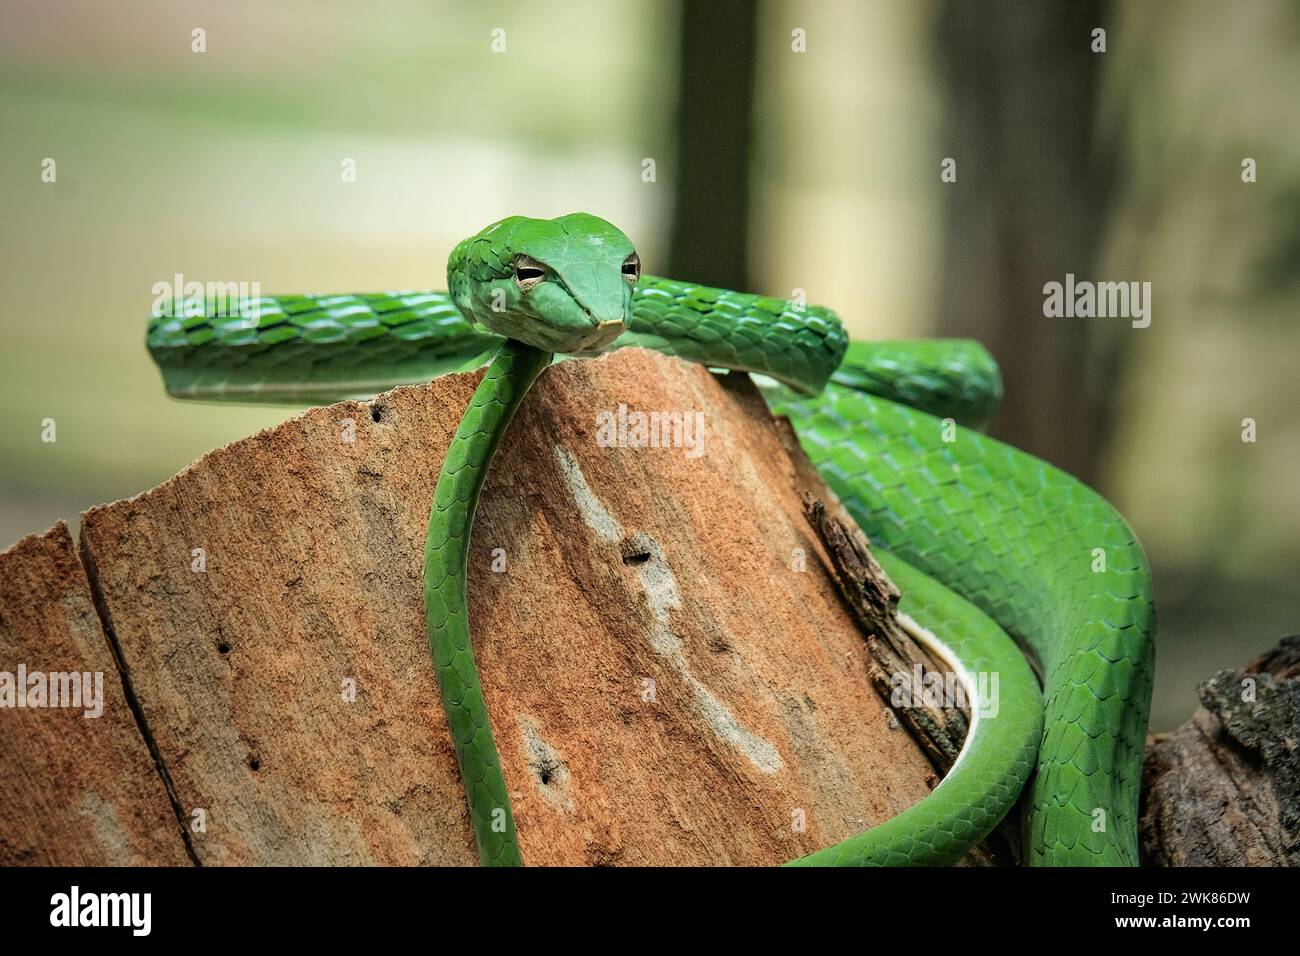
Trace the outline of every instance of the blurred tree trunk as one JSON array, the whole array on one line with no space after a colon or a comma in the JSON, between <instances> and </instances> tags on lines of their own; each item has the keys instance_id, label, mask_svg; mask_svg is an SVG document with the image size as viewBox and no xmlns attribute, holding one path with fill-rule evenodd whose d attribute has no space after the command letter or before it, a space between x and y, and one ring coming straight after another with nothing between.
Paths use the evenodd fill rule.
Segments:
<instances>
[{"instance_id":1,"label":"blurred tree trunk","mask_svg":"<svg viewBox=\"0 0 1300 956\"><path fill-rule=\"evenodd\" d=\"M759 2L752 0L714 0L681 4L676 163L671 173L676 190L667 276L735 289L749 288L746 260L749 202L749 158L753 127L754 83Z\"/></svg>"},{"instance_id":2,"label":"blurred tree trunk","mask_svg":"<svg viewBox=\"0 0 1300 956\"><path fill-rule=\"evenodd\" d=\"M1104 53L1091 53L1092 29L1107 26L1108 3L1091 0L1049 5L1033 0L994 0L978 3L944 0L939 4L935 47L946 103L939 155L957 159L957 182L946 187L942 286L937 327L940 334L976 337L988 346L1002 367L1007 397L991 432L1090 481L1096 478L1099 451L1109 431L1120 351L1116 346L1120 320L1048 318L1043 315L1043 285L1073 272L1077 279L1131 279L1135 276L1100 276L1095 273L1111 191L1113 164L1093 135Z\"/></svg>"}]
</instances>

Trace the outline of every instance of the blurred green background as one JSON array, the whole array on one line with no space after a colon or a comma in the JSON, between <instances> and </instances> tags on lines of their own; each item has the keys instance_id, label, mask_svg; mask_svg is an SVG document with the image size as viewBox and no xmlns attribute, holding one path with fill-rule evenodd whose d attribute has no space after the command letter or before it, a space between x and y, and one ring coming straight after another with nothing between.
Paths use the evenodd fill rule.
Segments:
<instances>
[{"instance_id":1,"label":"blurred green background","mask_svg":"<svg viewBox=\"0 0 1300 956\"><path fill-rule=\"evenodd\" d=\"M92 505L143 491L214 447L286 418L293 410L184 405L167 401L141 342L153 284L171 277L258 282L265 293L439 287L454 242L510 212L546 217L582 208L616 222L637 241L647 271L785 296L795 287L839 310L855 337L978 336L1003 364L1008 398L992 432L1066 467L1107 493L1139 532L1155 568L1160 626L1155 728L1179 724L1195 705L1195 682L1300 629L1297 380L1300 339L1300 5L1281 0L1040 3L1027 0L764 0L653 4L624 0L421 3L2 1L0 5L0 276L0 547ZM1083 278L1152 282L1152 326L1138 331L1122 320L1044 319L1041 286L1069 272ZM942 158L957 159L957 183L940 183ZM1258 161L1258 183L1241 182L1242 158ZM1241 442L1242 418L1258 421L1258 442ZM1092 28L1107 29L1105 54L1090 52ZM40 441L44 418L56 419L57 443ZM41 182L44 158L57 161L57 183ZM206 53L191 52L193 29L206 30ZM343 159L356 159L357 182L342 182ZM794 29L806 31L806 53L791 50ZM505 29L505 52L491 51L493 29ZM656 181L642 181L643 159L655 159Z\"/></svg>"}]
</instances>

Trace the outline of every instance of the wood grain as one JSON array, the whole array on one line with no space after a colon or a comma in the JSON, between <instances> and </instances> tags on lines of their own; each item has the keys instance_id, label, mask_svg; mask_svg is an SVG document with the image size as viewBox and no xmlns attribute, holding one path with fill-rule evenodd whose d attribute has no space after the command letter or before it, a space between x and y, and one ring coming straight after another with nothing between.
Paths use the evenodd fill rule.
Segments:
<instances>
[{"instance_id":1,"label":"wood grain","mask_svg":"<svg viewBox=\"0 0 1300 956\"><path fill-rule=\"evenodd\" d=\"M28 536L0 555L0 670L16 679L20 666L29 680L39 674L35 683L22 682L26 689L50 684L48 674L92 675L85 687L98 704L83 696L75 707L16 707L9 701L0 712L0 865L127 865L188 863L181 830L160 777L124 695L123 687L66 524L60 523L46 534ZM60 693L71 690L72 684L60 681ZM48 693L39 702L52 703Z\"/></svg>"}]
</instances>

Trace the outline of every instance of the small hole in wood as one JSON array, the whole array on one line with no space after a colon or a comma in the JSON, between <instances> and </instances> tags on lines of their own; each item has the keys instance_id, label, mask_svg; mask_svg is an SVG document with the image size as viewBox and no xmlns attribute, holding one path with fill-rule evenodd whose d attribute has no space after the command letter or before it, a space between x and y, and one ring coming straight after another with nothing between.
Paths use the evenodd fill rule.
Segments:
<instances>
[{"instance_id":1,"label":"small hole in wood","mask_svg":"<svg viewBox=\"0 0 1300 956\"><path fill-rule=\"evenodd\" d=\"M623 557L623 564L630 566L644 564L650 560L651 554L647 552L634 552Z\"/></svg>"},{"instance_id":2,"label":"small hole in wood","mask_svg":"<svg viewBox=\"0 0 1300 956\"><path fill-rule=\"evenodd\" d=\"M228 654L232 648L227 642L219 642L217 648L219 654L224 655Z\"/></svg>"},{"instance_id":3,"label":"small hole in wood","mask_svg":"<svg viewBox=\"0 0 1300 956\"><path fill-rule=\"evenodd\" d=\"M383 415L382 407L374 404L371 408L370 415L372 422L377 423L381 422Z\"/></svg>"}]
</instances>

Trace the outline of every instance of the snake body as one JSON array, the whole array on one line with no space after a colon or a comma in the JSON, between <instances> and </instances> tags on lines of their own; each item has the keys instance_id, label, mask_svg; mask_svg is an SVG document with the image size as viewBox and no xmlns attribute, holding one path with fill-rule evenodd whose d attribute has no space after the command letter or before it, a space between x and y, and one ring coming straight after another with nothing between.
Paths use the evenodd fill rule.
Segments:
<instances>
[{"instance_id":1,"label":"snake body","mask_svg":"<svg viewBox=\"0 0 1300 956\"><path fill-rule=\"evenodd\" d=\"M510 217L457 245L448 264L449 291L261 298L223 316L208 303L153 318L147 343L173 397L203 400L314 402L368 396L386 388L480 366L493 356L449 447L435 490L425 548L424 591L428 636L482 863L501 866L521 862L509 798L474 662L466 597L466 559L479 489L510 418L555 353L580 355L628 346L648 347L713 367L759 373L771 408L790 419L807 454L879 550L877 555L904 595L899 609L914 619L918 636L960 676L976 714L961 753L942 783L926 798L887 822L795 862L820 865L942 864L956 861L1010 812L1030 779L1023 831L1028 863L1135 865L1138 782L1152 681L1154 620L1149 574L1140 545L1122 518L1099 496L1056 468L979 433L1001 396L996 366L980 345L961 341L848 343L837 317L827 309L643 275L631 241L609 223L583 213L550 221ZM1042 689L1017 643L1029 650L1042 672ZM996 700L977 677L997 674Z\"/></svg>"}]
</instances>

